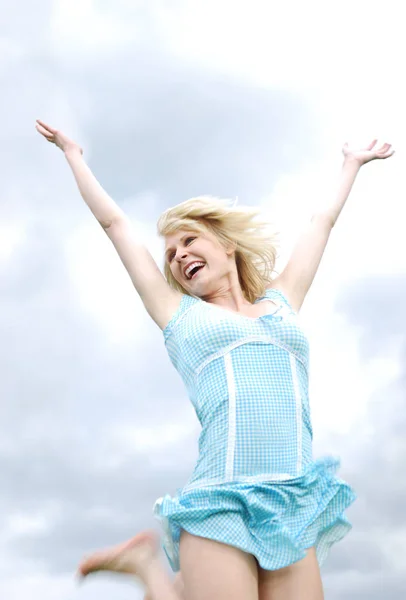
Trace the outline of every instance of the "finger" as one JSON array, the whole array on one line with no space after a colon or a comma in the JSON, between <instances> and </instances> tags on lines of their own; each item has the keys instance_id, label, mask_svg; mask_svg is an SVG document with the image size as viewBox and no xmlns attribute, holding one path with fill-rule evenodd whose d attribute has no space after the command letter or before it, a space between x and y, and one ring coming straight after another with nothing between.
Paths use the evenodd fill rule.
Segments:
<instances>
[{"instance_id":1,"label":"finger","mask_svg":"<svg viewBox=\"0 0 406 600\"><path fill-rule=\"evenodd\" d=\"M43 135L49 137L53 135L41 126L37 124L36 127L37 131Z\"/></svg>"},{"instance_id":2,"label":"finger","mask_svg":"<svg viewBox=\"0 0 406 600\"><path fill-rule=\"evenodd\" d=\"M376 139L374 140L368 145L366 149L368 150L372 150L375 146L378 140Z\"/></svg>"},{"instance_id":3,"label":"finger","mask_svg":"<svg viewBox=\"0 0 406 600\"><path fill-rule=\"evenodd\" d=\"M39 133L49 141L53 141L54 136L41 127L42 126L37 125L36 128Z\"/></svg>"},{"instance_id":4,"label":"finger","mask_svg":"<svg viewBox=\"0 0 406 600\"><path fill-rule=\"evenodd\" d=\"M54 128L53 128L41 120L39 119L37 119L37 123L51 134L55 134L57 130Z\"/></svg>"},{"instance_id":5,"label":"finger","mask_svg":"<svg viewBox=\"0 0 406 600\"><path fill-rule=\"evenodd\" d=\"M389 144L385 144L378 150L376 151L377 155L381 157L382 156L386 154L390 151L391 147L391 145Z\"/></svg>"},{"instance_id":6,"label":"finger","mask_svg":"<svg viewBox=\"0 0 406 600\"><path fill-rule=\"evenodd\" d=\"M386 151L381 153L377 153L377 158L384 159L391 157L396 152L393 150L388 150Z\"/></svg>"}]
</instances>

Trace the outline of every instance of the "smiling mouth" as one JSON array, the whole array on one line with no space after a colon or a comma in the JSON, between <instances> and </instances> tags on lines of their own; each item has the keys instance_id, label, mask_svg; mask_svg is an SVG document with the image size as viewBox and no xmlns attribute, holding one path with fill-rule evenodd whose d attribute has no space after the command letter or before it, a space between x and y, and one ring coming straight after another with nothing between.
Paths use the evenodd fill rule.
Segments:
<instances>
[{"instance_id":1,"label":"smiling mouth","mask_svg":"<svg viewBox=\"0 0 406 600\"><path fill-rule=\"evenodd\" d=\"M200 267L195 267L197 268L193 269L191 274L190 279L194 279L198 274L204 267L204 265Z\"/></svg>"},{"instance_id":2,"label":"smiling mouth","mask_svg":"<svg viewBox=\"0 0 406 600\"><path fill-rule=\"evenodd\" d=\"M191 268L186 269L185 274L184 274L187 280L191 280L195 278L200 271L205 267L205 263L196 263L196 265Z\"/></svg>"}]
</instances>

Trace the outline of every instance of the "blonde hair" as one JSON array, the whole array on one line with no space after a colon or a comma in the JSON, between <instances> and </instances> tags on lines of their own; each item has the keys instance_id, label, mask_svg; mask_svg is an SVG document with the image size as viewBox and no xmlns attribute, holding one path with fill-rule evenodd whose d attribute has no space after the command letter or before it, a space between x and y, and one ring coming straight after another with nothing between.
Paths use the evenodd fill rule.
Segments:
<instances>
[{"instance_id":1,"label":"blonde hair","mask_svg":"<svg viewBox=\"0 0 406 600\"><path fill-rule=\"evenodd\" d=\"M203 233L208 230L226 247L235 246L235 257L238 275L243 294L249 302L253 302L264 295L266 286L271 282L276 259L276 233L270 228L270 224L257 219L259 214L258 210L246 207L237 207L235 202L210 196L203 196L189 199L165 211L160 217L157 224L158 234L162 236L170 235L180 230L193 231ZM189 293L173 278L169 264L165 261L164 272L170 286L185 294Z\"/></svg>"}]
</instances>

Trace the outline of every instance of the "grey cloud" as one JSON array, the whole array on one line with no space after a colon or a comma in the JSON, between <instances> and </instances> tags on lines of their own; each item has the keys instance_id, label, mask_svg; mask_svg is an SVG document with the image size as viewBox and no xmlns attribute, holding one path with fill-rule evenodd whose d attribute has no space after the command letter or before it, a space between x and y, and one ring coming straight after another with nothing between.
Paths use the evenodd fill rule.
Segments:
<instances>
[{"instance_id":1,"label":"grey cloud","mask_svg":"<svg viewBox=\"0 0 406 600\"><path fill-rule=\"evenodd\" d=\"M161 333L143 317L145 336L141 346L135 329L133 342L109 348L101 329L82 312L69 278L64 247L74 226L92 218L85 210L62 155L38 138L33 127L36 116L65 119L66 112L76 115L78 128L89 145L89 162L104 186L123 207L150 223L161 209L198 193L239 196L242 202L255 204L261 196L270 192L279 174L294 170L319 153L317 120L311 108L291 94L256 89L183 63L169 55L146 12L143 41L100 55L79 57L68 50L54 54L49 35L51 3L41 2L41 6L0 4L4 22L24 51L20 59L15 58L1 70L4 81L0 107L7 118L2 131L3 214L27 224L27 240L6 264L0 264L0 314L2 399L0 414L1 529L7 526L7 516L17 513L30 515L53 506L58 509L45 532L17 533L6 547L11 556L38 561L51 573L71 572L84 551L119 541L154 523L151 512L154 499L183 485L192 470L196 452L197 426L179 444L149 453L114 448L109 437L111 427L130 424L141 427L177 422L190 429L191 410L179 378L165 355ZM370 583L370 572L389 570L374 524L382 523L390 533L400 523L404 486L388 499L387 490L403 479L402 455L389 467L379 454L379 444L402 433L403 421L399 416L404 381L386 392L392 418L376 409L370 416L379 431L375 440L360 439L357 463L346 466L346 473L361 497L352 510L355 533L334 550L326 570L327 580L355 569L362 579L330 588L328 598L380 598L381 591ZM340 301L339 309L365 328L363 350L365 359L385 348L385 339L398 329L404 283L387 281L356 285ZM387 598L400 599L401 579L395 573L387 582ZM134 201L134 195L156 193L159 205ZM383 341L376 343L376 331Z\"/></svg>"},{"instance_id":2,"label":"grey cloud","mask_svg":"<svg viewBox=\"0 0 406 600\"><path fill-rule=\"evenodd\" d=\"M111 81L112 67L91 73L95 87L104 98L95 111L95 118L86 125L93 143L92 162L100 173L108 188L115 191L119 197L129 196L139 189L154 189L163 199L163 205L170 205L194 195L209 193L231 197L238 196L248 203L255 203L264 194L270 191L278 173L291 169L293 164L300 164L312 130L312 116L294 97L244 87L231 80L217 79L208 73L188 70L172 63L156 77L158 57L149 62L146 69L143 58L125 56L123 62L130 61L131 68L123 66L120 80ZM114 140L114 145L105 144L107 139Z\"/></svg>"},{"instance_id":3,"label":"grey cloud","mask_svg":"<svg viewBox=\"0 0 406 600\"><path fill-rule=\"evenodd\" d=\"M400 274L396 276L366 278L360 280L349 286L337 301L337 309L343 312L350 323L362 328L361 349L366 359L376 355L384 355L389 349L395 335L404 340L406 335L406 326L404 316L404 304L406 296L406 276Z\"/></svg>"},{"instance_id":4,"label":"grey cloud","mask_svg":"<svg viewBox=\"0 0 406 600\"><path fill-rule=\"evenodd\" d=\"M9 552L44 563L53 572L70 571L83 552L100 544L114 543L152 523L152 506L157 497L182 485L193 466L193 453L189 453L190 460L185 460L185 451L174 448L170 458L129 449L123 457L123 449L113 447L108 438L110 427L131 424L138 427L164 424L191 411L178 377L172 368L162 346L162 335L152 323L146 327L147 338L141 354L137 341L112 354L96 325L82 316L71 289L59 243L52 234L41 235L35 230L28 234L27 246L7 266L3 277L2 310L0 315L2 380L0 471L2 475L2 491L0 497L4 526L8 514L21 513L29 516L43 510L45 515L50 503L58 507L60 513L47 532L19 534L9 546ZM108 508L110 516L107 520L93 517L94 507ZM119 462L116 467L107 466L113 457ZM153 376L158 364L160 377Z\"/></svg>"},{"instance_id":5,"label":"grey cloud","mask_svg":"<svg viewBox=\"0 0 406 600\"><path fill-rule=\"evenodd\" d=\"M404 442L404 432L406 428L406 370L406 329L402 327L406 286L406 278L399 276L394 277L370 278L358 281L344 290L337 302L337 308L360 333L360 348L365 360L392 355L394 337L401 343L403 371L399 378L372 395L364 423L351 432L352 462L346 465L346 477L356 489L358 500L348 512L354 529L346 541L333 552L327 573L342 572L343 576L339 585L328 587L332 599L346 597L378 599L384 596L392 600L403 597L406 586L403 575L396 571L389 557L391 537L406 527L405 509L406 498L405 467L406 461L406 446ZM353 578L344 576L346 572L358 575L355 584ZM327 583L335 578L327 576Z\"/></svg>"},{"instance_id":6,"label":"grey cloud","mask_svg":"<svg viewBox=\"0 0 406 600\"><path fill-rule=\"evenodd\" d=\"M403 600L405 591L404 574L399 572L387 571L370 572L366 575L358 575L355 570L350 569L346 571L343 571L340 575L333 578L327 579L325 587L326 595L326 599L331 600L340 600L343 598L366 600L379 600L383 598L387 598L391 600Z\"/></svg>"}]
</instances>

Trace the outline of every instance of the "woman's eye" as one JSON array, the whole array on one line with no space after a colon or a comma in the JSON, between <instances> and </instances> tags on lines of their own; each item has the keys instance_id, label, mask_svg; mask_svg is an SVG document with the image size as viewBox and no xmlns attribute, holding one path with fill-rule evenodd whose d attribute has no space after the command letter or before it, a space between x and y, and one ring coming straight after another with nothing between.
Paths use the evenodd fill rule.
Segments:
<instances>
[{"instance_id":1,"label":"woman's eye","mask_svg":"<svg viewBox=\"0 0 406 600\"><path fill-rule=\"evenodd\" d=\"M172 262L175 256L175 254L173 251L169 256L168 260L170 261L168 262Z\"/></svg>"},{"instance_id":2,"label":"woman's eye","mask_svg":"<svg viewBox=\"0 0 406 600\"><path fill-rule=\"evenodd\" d=\"M193 237L188 237L185 242L186 245L188 245L197 238Z\"/></svg>"}]
</instances>

